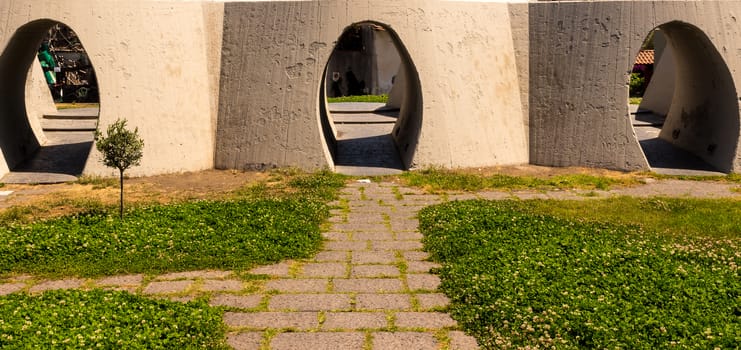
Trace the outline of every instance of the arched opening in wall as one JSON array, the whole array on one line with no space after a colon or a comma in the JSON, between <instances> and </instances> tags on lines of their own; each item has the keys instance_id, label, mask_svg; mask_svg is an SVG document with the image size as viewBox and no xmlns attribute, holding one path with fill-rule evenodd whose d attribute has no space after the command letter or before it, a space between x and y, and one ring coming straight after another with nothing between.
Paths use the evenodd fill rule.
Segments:
<instances>
[{"instance_id":1,"label":"arched opening in wall","mask_svg":"<svg viewBox=\"0 0 741 350\"><path fill-rule=\"evenodd\" d=\"M0 57L0 76L8 77L0 89L0 146L9 171L0 181L7 183L47 183L72 181L81 175L90 152L100 110L97 80L93 66L77 34L68 26L57 21L45 19L28 23L17 30Z\"/></svg>"},{"instance_id":2,"label":"arched opening in wall","mask_svg":"<svg viewBox=\"0 0 741 350\"><path fill-rule=\"evenodd\" d=\"M634 130L652 171L668 174L700 175L726 173L733 171L739 137L739 117L738 102L732 77L722 57L708 37L697 27L684 22L674 21L660 25L650 32L637 56L630 81L631 101L631 113Z\"/></svg>"},{"instance_id":3,"label":"arched opening in wall","mask_svg":"<svg viewBox=\"0 0 741 350\"><path fill-rule=\"evenodd\" d=\"M362 22L348 26L339 38L327 63L321 85L320 104L321 119L326 141L334 162L336 172L354 175L376 175L396 173L411 167L421 125L422 111L422 98L418 75L410 56L396 33L388 26L375 22Z\"/></svg>"}]
</instances>

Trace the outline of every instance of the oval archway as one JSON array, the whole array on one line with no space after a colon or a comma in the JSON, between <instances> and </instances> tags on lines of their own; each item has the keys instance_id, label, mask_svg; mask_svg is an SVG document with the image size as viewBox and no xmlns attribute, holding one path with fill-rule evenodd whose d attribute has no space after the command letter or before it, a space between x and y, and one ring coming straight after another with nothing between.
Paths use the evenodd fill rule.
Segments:
<instances>
[{"instance_id":1,"label":"oval archway","mask_svg":"<svg viewBox=\"0 0 741 350\"><path fill-rule=\"evenodd\" d=\"M0 85L0 147L7 167L2 181L8 183L39 183L72 181L82 174L93 143L93 133L96 127L99 114L98 86L93 66L78 36L69 26L51 19L44 19L31 22L19 28L11 38L0 59L0 76L7 77L7 84Z\"/></svg>"},{"instance_id":2,"label":"oval archway","mask_svg":"<svg viewBox=\"0 0 741 350\"><path fill-rule=\"evenodd\" d=\"M337 172L355 175L373 175L399 172L412 166L422 122L422 97L419 77L409 54L397 34L387 25L371 21L366 21L349 25L340 35L327 62L320 88L320 116L326 142ZM359 102L364 100L377 102Z\"/></svg>"},{"instance_id":3,"label":"oval archway","mask_svg":"<svg viewBox=\"0 0 741 350\"><path fill-rule=\"evenodd\" d=\"M657 26L647 37L653 47L654 66L642 100L635 111L634 129L648 161L653 171L674 174L706 174L716 172L727 173L733 171L739 139L739 108L733 78L724 60L709 38L698 28L685 22L673 21Z\"/></svg>"}]
</instances>

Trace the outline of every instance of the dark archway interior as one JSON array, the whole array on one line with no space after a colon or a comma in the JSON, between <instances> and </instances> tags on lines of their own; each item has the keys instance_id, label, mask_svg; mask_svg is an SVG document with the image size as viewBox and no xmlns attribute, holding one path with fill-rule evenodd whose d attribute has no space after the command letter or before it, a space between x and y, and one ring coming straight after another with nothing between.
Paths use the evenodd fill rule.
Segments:
<instances>
[{"instance_id":1,"label":"dark archway interior","mask_svg":"<svg viewBox=\"0 0 741 350\"><path fill-rule=\"evenodd\" d=\"M416 147L422 116L422 100L418 75L408 53L395 32L387 26L374 22L361 22L347 27L339 39L328 61L321 84L320 101L321 122L327 144L338 172L356 175L371 175L397 172L410 168ZM389 94L388 103L348 102L331 102L326 97L368 95Z\"/></svg>"},{"instance_id":2,"label":"dark archway interior","mask_svg":"<svg viewBox=\"0 0 741 350\"><path fill-rule=\"evenodd\" d=\"M11 171L1 181L8 183L35 183L69 181L82 173L90 151L99 113L97 83L89 58L73 31L62 23L51 20L38 20L20 27L14 34L0 57L0 75L6 79L0 86L0 147ZM66 102L95 102L83 109L68 108L43 115L29 115L26 105L28 100L26 85L31 78L30 71L33 64L41 64L43 51L53 59L51 64L42 65L46 79L54 75L56 79L47 80L51 96L47 101ZM62 39L75 48L69 52L55 51L52 34L61 30L69 36ZM42 145L31 126L31 118L40 118L41 128L47 142ZM80 70L85 73L86 80L80 80ZM43 100L30 103L42 104ZM51 45L51 50L45 50Z\"/></svg>"},{"instance_id":3,"label":"dark archway interior","mask_svg":"<svg viewBox=\"0 0 741 350\"><path fill-rule=\"evenodd\" d=\"M739 136L739 112L733 79L722 57L710 40L700 29L684 22L673 21L657 27L654 34L648 36L653 38L656 53L652 77L641 102L634 114L634 129L653 171L678 174L704 174L716 172L729 173L733 168Z\"/></svg>"}]
</instances>

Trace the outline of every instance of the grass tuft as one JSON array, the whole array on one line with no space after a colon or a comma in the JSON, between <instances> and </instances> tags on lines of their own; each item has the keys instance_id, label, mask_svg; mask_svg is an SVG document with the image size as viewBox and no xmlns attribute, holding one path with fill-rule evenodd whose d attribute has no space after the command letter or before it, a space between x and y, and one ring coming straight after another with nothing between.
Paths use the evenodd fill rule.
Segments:
<instances>
[{"instance_id":1,"label":"grass tuft","mask_svg":"<svg viewBox=\"0 0 741 350\"><path fill-rule=\"evenodd\" d=\"M368 102L387 103L388 99L388 94L383 94L381 95L359 95L353 96L333 97L326 98L328 103L351 102Z\"/></svg>"}]
</instances>

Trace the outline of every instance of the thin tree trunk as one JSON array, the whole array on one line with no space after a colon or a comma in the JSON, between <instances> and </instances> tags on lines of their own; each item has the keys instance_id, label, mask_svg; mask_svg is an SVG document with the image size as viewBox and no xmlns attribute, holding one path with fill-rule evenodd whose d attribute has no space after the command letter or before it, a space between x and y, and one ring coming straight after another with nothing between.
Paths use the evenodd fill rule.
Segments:
<instances>
[{"instance_id":1,"label":"thin tree trunk","mask_svg":"<svg viewBox=\"0 0 741 350\"><path fill-rule=\"evenodd\" d=\"M119 169L120 173L120 219L123 219L124 207L124 184L123 169Z\"/></svg>"}]
</instances>

